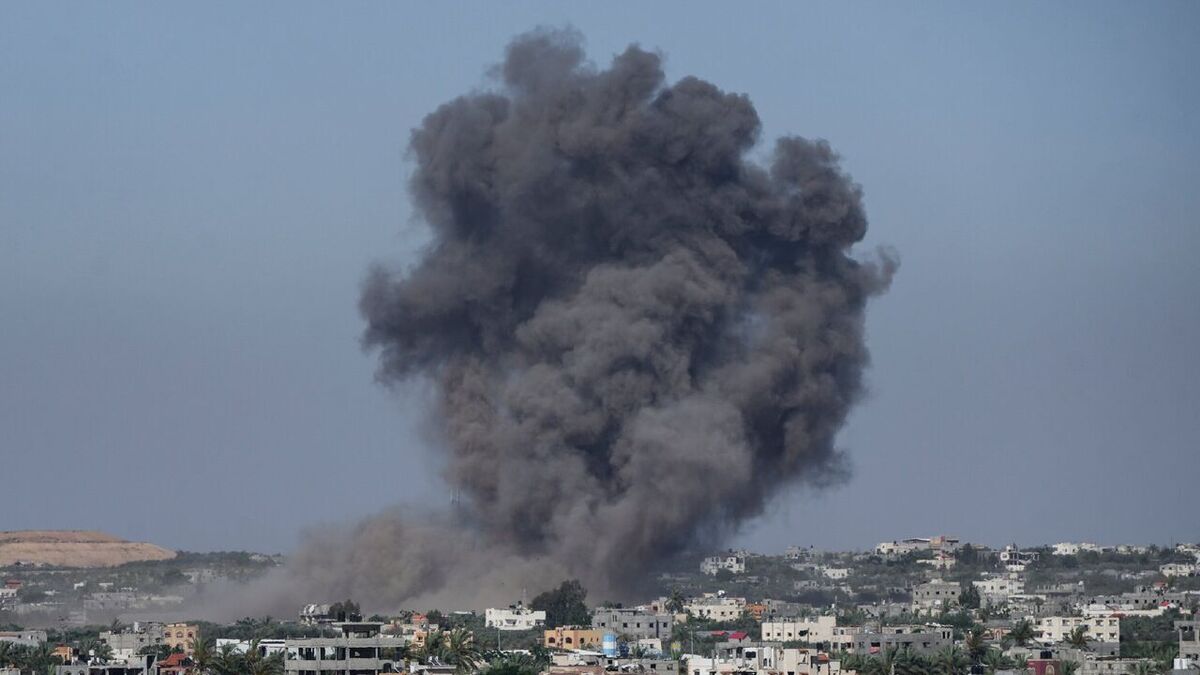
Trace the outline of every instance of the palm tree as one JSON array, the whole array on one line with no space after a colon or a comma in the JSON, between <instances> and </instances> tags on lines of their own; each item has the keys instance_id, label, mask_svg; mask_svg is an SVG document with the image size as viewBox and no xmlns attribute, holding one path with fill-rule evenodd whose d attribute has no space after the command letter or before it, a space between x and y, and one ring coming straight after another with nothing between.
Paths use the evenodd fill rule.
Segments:
<instances>
[{"instance_id":1,"label":"palm tree","mask_svg":"<svg viewBox=\"0 0 1200 675\"><path fill-rule=\"evenodd\" d=\"M1071 660L1067 660L1060 663L1060 675L1074 675L1080 669L1081 665L1079 662Z\"/></svg>"},{"instance_id":2,"label":"palm tree","mask_svg":"<svg viewBox=\"0 0 1200 675\"><path fill-rule=\"evenodd\" d=\"M937 653L932 660L933 672L939 675L961 675L969 670L971 662L968 656L957 646L948 646Z\"/></svg>"},{"instance_id":3,"label":"palm tree","mask_svg":"<svg viewBox=\"0 0 1200 675\"><path fill-rule=\"evenodd\" d=\"M987 646L984 639L985 628L980 625L974 625L966 635L964 639L964 647L967 654L973 663L978 663L980 658L987 652Z\"/></svg>"},{"instance_id":4,"label":"palm tree","mask_svg":"<svg viewBox=\"0 0 1200 675\"><path fill-rule=\"evenodd\" d=\"M1133 665L1132 672L1131 670L1132 675L1156 675L1161 672L1161 671L1157 664L1150 660L1142 660Z\"/></svg>"},{"instance_id":5,"label":"palm tree","mask_svg":"<svg viewBox=\"0 0 1200 675\"><path fill-rule=\"evenodd\" d=\"M1081 625L1076 627L1070 632L1065 641L1072 647L1082 650L1086 650L1091 639L1088 633L1087 626Z\"/></svg>"},{"instance_id":6,"label":"palm tree","mask_svg":"<svg viewBox=\"0 0 1200 675\"><path fill-rule=\"evenodd\" d=\"M1032 623L1027 619L1022 619L1012 626L1007 636L1016 644L1020 646L1024 646L1033 639L1035 632Z\"/></svg>"},{"instance_id":7,"label":"palm tree","mask_svg":"<svg viewBox=\"0 0 1200 675\"><path fill-rule=\"evenodd\" d=\"M926 675L929 671L929 665L926 659L921 655L906 647L897 652L894 659L893 668L894 675Z\"/></svg>"},{"instance_id":8,"label":"palm tree","mask_svg":"<svg viewBox=\"0 0 1200 675\"><path fill-rule=\"evenodd\" d=\"M481 650L475 639L474 634L463 628L455 628L444 635L442 647L439 655L444 664L455 666L456 673L464 673L474 671L482 660Z\"/></svg>"},{"instance_id":9,"label":"palm tree","mask_svg":"<svg viewBox=\"0 0 1200 675\"><path fill-rule=\"evenodd\" d=\"M899 650L893 647L889 647L881 650L878 655L871 657L865 665L866 672L870 675L893 675L895 666L896 657Z\"/></svg>"},{"instance_id":10,"label":"palm tree","mask_svg":"<svg viewBox=\"0 0 1200 675\"><path fill-rule=\"evenodd\" d=\"M999 649L992 648L987 650L983 656L981 661L985 668L986 675L992 675L999 670L1010 670L1016 668L1016 662L1011 658L1007 656Z\"/></svg>"},{"instance_id":11,"label":"palm tree","mask_svg":"<svg viewBox=\"0 0 1200 675\"><path fill-rule=\"evenodd\" d=\"M193 649L191 660L193 665L192 670L198 675L206 675L216 655L214 644L210 639L206 639L201 635L197 635L192 645Z\"/></svg>"}]
</instances>

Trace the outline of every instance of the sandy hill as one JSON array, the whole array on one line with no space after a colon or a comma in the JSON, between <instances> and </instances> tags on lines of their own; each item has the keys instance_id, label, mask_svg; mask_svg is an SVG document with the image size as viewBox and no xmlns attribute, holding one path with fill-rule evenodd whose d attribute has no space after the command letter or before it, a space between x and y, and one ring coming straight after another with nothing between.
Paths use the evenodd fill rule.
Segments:
<instances>
[{"instance_id":1,"label":"sandy hill","mask_svg":"<svg viewBox=\"0 0 1200 675\"><path fill-rule=\"evenodd\" d=\"M110 567L130 562L152 560L165 560L175 557L175 552L151 544L131 542L101 532L85 531L0 531L0 566L9 566L17 564L63 567Z\"/></svg>"}]
</instances>

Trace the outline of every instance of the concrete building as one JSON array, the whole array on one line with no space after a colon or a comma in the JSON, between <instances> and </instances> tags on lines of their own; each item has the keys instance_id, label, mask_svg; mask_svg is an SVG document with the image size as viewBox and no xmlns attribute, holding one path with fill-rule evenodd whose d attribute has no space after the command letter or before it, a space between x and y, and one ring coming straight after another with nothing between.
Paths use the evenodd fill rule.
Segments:
<instances>
[{"instance_id":1,"label":"concrete building","mask_svg":"<svg viewBox=\"0 0 1200 675\"><path fill-rule=\"evenodd\" d=\"M101 631L98 636L100 641L108 645L112 651L115 660L128 660L137 658L141 650L147 647L152 647L164 644L163 640L164 628L162 624L152 623L136 623L130 628L121 632Z\"/></svg>"},{"instance_id":2,"label":"concrete building","mask_svg":"<svg viewBox=\"0 0 1200 675\"><path fill-rule=\"evenodd\" d=\"M1025 585L1023 580L1015 574L1010 574L987 577L972 582L978 591L981 597L988 605L1005 603L1012 595L1022 595L1025 591Z\"/></svg>"},{"instance_id":3,"label":"concrete building","mask_svg":"<svg viewBox=\"0 0 1200 675\"><path fill-rule=\"evenodd\" d=\"M1051 554L1057 556L1077 555L1082 552L1093 552L1098 553L1102 552L1104 548L1095 544L1086 542L1080 543L1063 542L1053 545Z\"/></svg>"},{"instance_id":4,"label":"concrete building","mask_svg":"<svg viewBox=\"0 0 1200 675\"><path fill-rule=\"evenodd\" d=\"M9 631L0 631L0 642L6 642L16 645L35 647L47 641L47 632L43 630L30 630Z\"/></svg>"},{"instance_id":5,"label":"concrete building","mask_svg":"<svg viewBox=\"0 0 1200 675\"><path fill-rule=\"evenodd\" d=\"M726 596L722 593L705 593L702 597L690 599L684 606L685 611L696 617L723 621L732 620L740 617L746 606L745 598Z\"/></svg>"},{"instance_id":6,"label":"concrete building","mask_svg":"<svg viewBox=\"0 0 1200 675\"><path fill-rule=\"evenodd\" d=\"M337 637L304 638L277 640L261 640L257 644L260 653L265 656L281 652L285 653L284 670L287 675L328 675L333 672L342 675L376 675L398 671L398 663L384 657L384 650L403 646L404 640L381 635L380 630L383 624L376 622L343 622L332 625L341 633ZM227 644L232 644L235 650L243 652L251 647L251 643L233 640L217 640L218 650Z\"/></svg>"},{"instance_id":7,"label":"concrete building","mask_svg":"<svg viewBox=\"0 0 1200 675\"><path fill-rule=\"evenodd\" d=\"M193 653L195 642L199 634L199 629L196 625L181 623L174 623L163 626L163 644L173 650L177 648L189 656Z\"/></svg>"},{"instance_id":8,"label":"concrete building","mask_svg":"<svg viewBox=\"0 0 1200 675\"><path fill-rule=\"evenodd\" d=\"M1182 659L1189 659L1193 661L1200 661L1200 622L1199 617L1193 617L1193 620L1177 621L1173 624L1179 633L1179 641L1178 656Z\"/></svg>"},{"instance_id":9,"label":"concrete building","mask_svg":"<svg viewBox=\"0 0 1200 675\"><path fill-rule=\"evenodd\" d=\"M1088 638L1093 641L1103 643L1114 643L1120 641L1120 618L1115 616L1101 617L1078 617L1048 616L1038 620L1037 629L1041 631L1040 641L1047 644L1052 644L1065 641L1077 627L1085 627Z\"/></svg>"},{"instance_id":10,"label":"concrete building","mask_svg":"<svg viewBox=\"0 0 1200 675\"><path fill-rule=\"evenodd\" d=\"M626 635L635 639L668 638L672 634L674 619L671 614L643 612L635 609L597 609L593 614L591 627L605 631L610 631L619 635Z\"/></svg>"},{"instance_id":11,"label":"concrete building","mask_svg":"<svg viewBox=\"0 0 1200 675\"><path fill-rule=\"evenodd\" d=\"M899 649L909 649L915 652L924 654L933 653L954 644L953 627L936 625L900 625L898 626L884 626L876 631L866 631L860 628L852 636L852 642L846 649L862 655L867 655L894 648Z\"/></svg>"},{"instance_id":12,"label":"concrete building","mask_svg":"<svg viewBox=\"0 0 1200 675\"><path fill-rule=\"evenodd\" d=\"M958 605L961 591L959 584L938 579L915 586L912 593L912 609L913 613L924 612L941 612Z\"/></svg>"},{"instance_id":13,"label":"concrete building","mask_svg":"<svg viewBox=\"0 0 1200 675\"><path fill-rule=\"evenodd\" d=\"M1022 551L1014 544L1010 544L1000 551L999 556L999 560L1010 571L1023 571L1025 566L1039 560L1040 556L1039 552L1026 551Z\"/></svg>"},{"instance_id":14,"label":"concrete building","mask_svg":"<svg viewBox=\"0 0 1200 675\"><path fill-rule=\"evenodd\" d=\"M833 580L842 580L847 579L851 573L851 568L833 567L821 567L821 573L827 578Z\"/></svg>"},{"instance_id":15,"label":"concrete building","mask_svg":"<svg viewBox=\"0 0 1200 675\"><path fill-rule=\"evenodd\" d=\"M1191 577L1200 575L1200 565L1185 563L1171 563L1163 565L1159 568L1162 575L1169 578L1178 577Z\"/></svg>"},{"instance_id":16,"label":"concrete building","mask_svg":"<svg viewBox=\"0 0 1200 675\"><path fill-rule=\"evenodd\" d=\"M609 631L595 629L590 627L568 626L561 626L556 628L545 630L543 634L543 646L550 649L570 649L600 648L604 633Z\"/></svg>"},{"instance_id":17,"label":"concrete building","mask_svg":"<svg viewBox=\"0 0 1200 675\"><path fill-rule=\"evenodd\" d=\"M490 628L507 631L520 631L539 629L545 624L546 616L545 611L533 610L518 604L507 608L489 608L485 610L485 625Z\"/></svg>"},{"instance_id":18,"label":"concrete building","mask_svg":"<svg viewBox=\"0 0 1200 675\"><path fill-rule=\"evenodd\" d=\"M728 554L730 555L708 557L703 560L700 567L701 572L708 575L715 575L722 570L726 570L732 573L737 574L744 573L746 568L746 559L744 555L736 554Z\"/></svg>"},{"instance_id":19,"label":"concrete building","mask_svg":"<svg viewBox=\"0 0 1200 675\"><path fill-rule=\"evenodd\" d=\"M812 645L827 644L833 641L833 632L836 625L836 616L816 616L814 617L763 622L761 626L761 639L765 642L805 642Z\"/></svg>"},{"instance_id":20,"label":"concrete building","mask_svg":"<svg viewBox=\"0 0 1200 675\"><path fill-rule=\"evenodd\" d=\"M897 557L912 553L929 550L930 546L930 539L924 538L909 538L909 539L887 542L881 542L875 548L875 554L886 557Z\"/></svg>"}]
</instances>

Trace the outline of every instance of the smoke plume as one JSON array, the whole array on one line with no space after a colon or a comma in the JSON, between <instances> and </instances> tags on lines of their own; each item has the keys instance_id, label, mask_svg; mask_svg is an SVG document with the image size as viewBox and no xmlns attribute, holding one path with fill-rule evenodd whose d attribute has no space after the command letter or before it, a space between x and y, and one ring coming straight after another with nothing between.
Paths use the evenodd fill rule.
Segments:
<instances>
[{"instance_id":1,"label":"smoke plume","mask_svg":"<svg viewBox=\"0 0 1200 675\"><path fill-rule=\"evenodd\" d=\"M667 84L660 55L630 46L604 70L588 64L576 33L537 30L510 43L494 89L462 96L439 107L412 133L412 196L434 237L417 264L404 272L373 269L361 297L366 345L380 354L379 379L390 384L423 377L437 384L435 420L448 455L446 480L460 496L458 512L438 515L379 514L347 533L319 536L295 558L293 569L334 597L353 595L376 605L434 596L441 589L537 588L570 575L616 593L680 553L715 542L762 509L784 485L827 481L845 470L834 439L863 388L865 302L887 286L895 265L889 257L862 263L848 254L867 230L860 188L839 168L837 156L825 142L785 136L761 165L748 157L760 137L760 121L749 99L691 76Z\"/></svg>"}]
</instances>

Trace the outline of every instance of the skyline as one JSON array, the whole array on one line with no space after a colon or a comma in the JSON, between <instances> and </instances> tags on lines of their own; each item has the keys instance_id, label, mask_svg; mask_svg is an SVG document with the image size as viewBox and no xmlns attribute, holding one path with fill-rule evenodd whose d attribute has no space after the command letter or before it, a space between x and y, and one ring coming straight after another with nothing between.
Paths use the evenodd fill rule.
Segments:
<instances>
[{"instance_id":1,"label":"skyline","mask_svg":"<svg viewBox=\"0 0 1200 675\"><path fill-rule=\"evenodd\" d=\"M750 97L763 119L763 142L787 132L829 141L863 191L871 227L860 253L891 245L902 261L891 290L867 307L870 393L838 438L856 471L843 486L782 496L732 545L774 551L795 544L850 548L906 536L954 535L987 543L1170 543L1200 538L1192 518L1200 408L1200 269L1189 254L1199 246L1200 97L1188 73L1200 53L1191 33L1200 9L1187 3L980 7L774 6L755 16L709 10L683 15L678 4L647 8L644 23L582 6L529 4L503 8L369 5L353 16L317 6L191 7L5 6L0 16L0 126L0 307L9 329L0 332L0 425L10 475L77 477L81 485L17 481L0 494L1 529L98 529L175 548L288 551L303 526L355 520L407 498L449 504L418 409L429 393L417 386L390 392L374 383L375 358L359 350L358 292L371 263L410 264L427 236L408 204L406 140L425 114L459 93L484 86L508 39L536 25L573 25L585 35L588 56L598 64L634 42L664 52L668 82L693 74Z\"/></svg>"}]
</instances>

